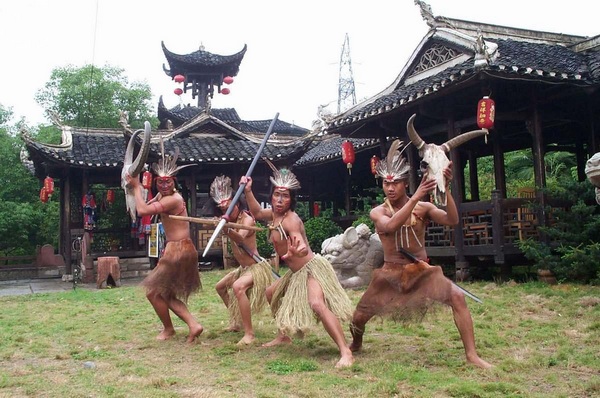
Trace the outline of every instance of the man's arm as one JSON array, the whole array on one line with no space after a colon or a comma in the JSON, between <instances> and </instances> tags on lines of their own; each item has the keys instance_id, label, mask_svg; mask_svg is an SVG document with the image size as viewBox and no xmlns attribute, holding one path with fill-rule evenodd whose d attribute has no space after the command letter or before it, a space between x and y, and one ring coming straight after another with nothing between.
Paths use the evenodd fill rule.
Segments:
<instances>
[{"instance_id":1,"label":"man's arm","mask_svg":"<svg viewBox=\"0 0 600 398\"><path fill-rule=\"evenodd\" d=\"M270 209L262 209L259 202L258 202L253 194L252 189L252 177L242 176L240 180L240 184L246 184L244 188L244 192L248 206L250 211L256 219L263 220L272 220L272 213Z\"/></svg>"}]
</instances>

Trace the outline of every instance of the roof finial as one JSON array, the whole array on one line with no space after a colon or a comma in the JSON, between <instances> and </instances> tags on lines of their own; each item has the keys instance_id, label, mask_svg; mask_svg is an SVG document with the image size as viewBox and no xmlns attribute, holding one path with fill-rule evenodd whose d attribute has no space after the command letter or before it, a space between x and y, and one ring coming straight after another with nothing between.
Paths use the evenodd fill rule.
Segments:
<instances>
[{"instance_id":1,"label":"roof finial","mask_svg":"<svg viewBox=\"0 0 600 398\"><path fill-rule=\"evenodd\" d=\"M422 18L425 20L428 26L433 27L435 26L435 18L434 16L430 5L421 0L414 0L415 5L417 5L420 7L421 11Z\"/></svg>"}]
</instances>

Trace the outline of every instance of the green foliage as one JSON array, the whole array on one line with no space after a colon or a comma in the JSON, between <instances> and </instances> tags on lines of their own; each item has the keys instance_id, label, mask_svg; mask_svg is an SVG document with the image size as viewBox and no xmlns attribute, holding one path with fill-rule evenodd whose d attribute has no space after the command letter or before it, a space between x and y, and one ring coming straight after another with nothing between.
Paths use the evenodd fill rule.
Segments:
<instances>
[{"instance_id":1,"label":"green foliage","mask_svg":"<svg viewBox=\"0 0 600 398\"><path fill-rule=\"evenodd\" d=\"M540 232L547 237L549 243L530 239L519 243L521 249L526 257L534 262L537 268L551 270L559 280L566 280L587 283L600 284L600 243L600 210L593 200L593 189L588 181L580 183L574 182L566 182L560 190L548 191L555 197L572 200L576 203L568 210L555 209L552 216L554 221L552 225L539 228Z\"/></svg>"},{"instance_id":2,"label":"green foliage","mask_svg":"<svg viewBox=\"0 0 600 398\"><path fill-rule=\"evenodd\" d=\"M270 231L266 230L257 231L256 235L257 243L257 248L260 256L264 258L270 258L274 251L273 245L271 243L268 239L268 232Z\"/></svg>"},{"instance_id":3,"label":"green foliage","mask_svg":"<svg viewBox=\"0 0 600 398\"><path fill-rule=\"evenodd\" d=\"M146 119L154 125L158 124L156 118L152 116L153 112L151 89L147 83L136 82L130 83L123 74L124 70L120 68L110 66L98 67L88 65L78 68L70 65L57 68L52 71L50 79L43 88L36 94L35 99L42 107L59 115L64 122L69 125L114 128L119 127L119 115L121 111L127 111L129 115L129 124L134 128L141 128Z\"/></svg>"},{"instance_id":4,"label":"green foliage","mask_svg":"<svg viewBox=\"0 0 600 398\"><path fill-rule=\"evenodd\" d=\"M16 127L7 125L13 113L0 105L0 182L0 245L0 253L7 255L30 255L34 253L36 246L51 243L56 249L58 241L58 205L55 199L45 204L40 202L39 197L40 182L32 176L20 160L20 152L24 143L13 133Z\"/></svg>"},{"instance_id":5,"label":"green foliage","mask_svg":"<svg viewBox=\"0 0 600 398\"><path fill-rule=\"evenodd\" d=\"M309 244L313 252L317 253L321 253L321 246L323 241L328 238L339 234L343 232L340 226L330 219L323 217L316 217L308 220L304 223L304 225Z\"/></svg>"},{"instance_id":6,"label":"green foliage","mask_svg":"<svg viewBox=\"0 0 600 398\"><path fill-rule=\"evenodd\" d=\"M372 232L376 229L374 227L374 223L371 219L369 215L360 215L352 224L353 227L356 227L361 224L366 224Z\"/></svg>"}]
</instances>

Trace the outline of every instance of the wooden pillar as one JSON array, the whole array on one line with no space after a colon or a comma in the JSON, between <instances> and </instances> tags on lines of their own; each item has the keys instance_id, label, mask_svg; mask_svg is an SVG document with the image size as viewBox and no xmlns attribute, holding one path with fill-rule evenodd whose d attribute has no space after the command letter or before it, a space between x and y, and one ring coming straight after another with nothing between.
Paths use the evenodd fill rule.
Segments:
<instances>
[{"instance_id":1,"label":"wooden pillar","mask_svg":"<svg viewBox=\"0 0 600 398\"><path fill-rule=\"evenodd\" d=\"M546 188L545 163L545 153L541 119L541 116L538 107L536 94L534 91L532 105L533 103L531 126L531 132L533 139L533 157L534 175L536 190L536 196L538 204L537 215L538 213L538 221L540 226L547 226L546 199L542 188Z\"/></svg>"},{"instance_id":2,"label":"wooden pillar","mask_svg":"<svg viewBox=\"0 0 600 398\"><path fill-rule=\"evenodd\" d=\"M452 194L458 211L458 223L454 228L455 261L456 279L461 280L468 279L469 275L469 265L464 254L464 237L463 230L464 224L461 210L462 206L463 198L461 194L463 182L462 179L463 174L459 172L460 156L457 149L450 150L450 158L453 163L452 167L453 177L451 184L451 191L447 194ZM448 140L461 133L454 127L454 117L450 116L447 123L448 129Z\"/></svg>"},{"instance_id":3,"label":"wooden pillar","mask_svg":"<svg viewBox=\"0 0 600 398\"><path fill-rule=\"evenodd\" d=\"M470 150L468 160L470 173L469 177L471 197L469 198L473 201L480 201L480 196L478 180L478 172L477 159L474 154Z\"/></svg>"},{"instance_id":4,"label":"wooden pillar","mask_svg":"<svg viewBox=\"0 0 600 398\"><path fill-rule=\"evenodd\" d=\"M491 140L493 152L493 161L495 184L495 190L499 190L501 197L506 198L506 178L504 160L504 154L502 144L501 136L498 130L496 128L490 135L489 139Z\"/></svg>"},{"instance_id":5,"label":"wooden pillar","mask_svg":"<svg viewBox=\"0 0 600 398\"><path fill-rule=\"evenodd\" d=\"M71 174L68 168L64 168L60 180L60 200L61 208L59 216L60 220L59 221L60 226L59 229L59 254L62 254L64 258L66 266L66 272L70 274L72 273L71 264L71 258L72 252L70 227L71 215L71 204L70 200L71 194Z\"/></svg>"}]
</instances>

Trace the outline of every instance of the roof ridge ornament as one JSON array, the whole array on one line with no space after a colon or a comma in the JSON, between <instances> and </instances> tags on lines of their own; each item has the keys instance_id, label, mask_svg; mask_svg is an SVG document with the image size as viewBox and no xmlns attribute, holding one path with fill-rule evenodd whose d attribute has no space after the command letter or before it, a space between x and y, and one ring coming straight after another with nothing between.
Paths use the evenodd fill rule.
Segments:
<instances>
[{"instance_id":1,"label":"roof ridge ornament","mask_svg":"<svg viewBox=\"0 0 600 398\"><path fill-rule=\"evenodd\" d=\"M427 25L431 27L435 27L437 24L436 25L435 17L433 13L430 5L421 0L414 0L415 5L418 5L420 8L421 15L423 19L427 24Z\"/></svg>"}]
</instances>

